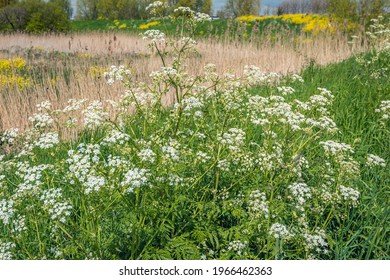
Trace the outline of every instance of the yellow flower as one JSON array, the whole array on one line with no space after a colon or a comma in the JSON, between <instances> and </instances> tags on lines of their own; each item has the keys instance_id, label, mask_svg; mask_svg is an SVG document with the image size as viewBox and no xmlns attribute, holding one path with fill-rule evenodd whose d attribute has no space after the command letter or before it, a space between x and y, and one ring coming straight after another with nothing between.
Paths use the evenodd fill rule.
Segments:
<instances>
[{"instance_id":1,"label":"yellow flower","mask_svg":"<svg viewBox=\"0 0 390 280\"><path fill-rule=\"evenodd\" d=\"M104 72L108 71L107 70L107 69L97 66L92 66L90 67L89 67L88 71L88 75L89 75L94 78L98 78L104 76Z\"/></svg>"},{"instance_id":2,"label":"yellow flower","mask_svg":"<svg viewBox=\"0 0 390 280\"><path fill-rule=\"evenodd\" d=\"M11 60L1 59L0 60L0 72L6 72L6 73L11 71L12 67L12 63Z\"/></svg>"},{"instance_id":3,"label":"yellow flower","mask_svg":"<svg viewBox=\"0 0 390 280\"><path fill-rule=\"evenodd\" d=\"M26 61L24 59L20 58L16 58L12 60L12 63L15 68L19 70L24 69L24 68L26 65Z\"/></svg>"},{"instance_id":4,"label":"yellow flower","mask_svg":"<svg viewBox=\"0 0 390 280\"><path fill-rule=\"evenodd\" d=\"M23 89L27 87L31 86L31 82L30 78L26 78L16 75L6 75L0 74L0 88L3 88L8 86L12 89L16 88L17 86L19 89Z\"/></svg>"},{"instance_id":5,"label":"yellow flower","mask_svg":"<svg viewBox=\"0 0 390 280\"><path fill-rule=\"evenodd\" d=\"M141 24L139 27L139 29L147 29L151 27L160 25L160 22L158 21L153 21L145 24Z\"/></svg>"},{"instance_id":6,"label":"yellow flower","mask_svg":"<svg viewBox=\"0 0 390 280\"><path fill-rule=\"evenodd\" d=\"M244 22L252 22L260 19L262 17L258 16L252 15L249 15L245 16L241 16L236 18L237 21Z\"/></svg>"}]
</instances>

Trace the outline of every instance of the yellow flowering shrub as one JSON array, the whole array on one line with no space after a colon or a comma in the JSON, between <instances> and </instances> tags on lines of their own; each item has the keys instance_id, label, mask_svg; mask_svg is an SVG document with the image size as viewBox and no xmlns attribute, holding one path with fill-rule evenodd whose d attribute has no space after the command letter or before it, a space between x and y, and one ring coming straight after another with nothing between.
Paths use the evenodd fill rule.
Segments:
<instances>
[{"instance_id":1,"label":"yellow flowering shrub","mask_svg":"<svg viewBox=\"0 0 390 280\"><path fill-rule=\"evenodd\" d=\"M8 73L17 70L22 70L24 69L26 65L26 61L24 59L20 58L16 58L12 59L0 59L0 72L4 72Z\"/></svg>"},{"instance_id":2,"label":"yellow flowering shrub","mask_svg":"<svg viewBox=\"0 0 390 280\"><path fill-rule=\"evenodd\" d=\"M141 24L139 27L139 29L149 29L151 27L160 25L160 22L158 21L153 21L145 24Z\"/></svg>"},{"instance_id":3,"label":"yellow flowering shrub","mask_svg":"<svg viewBox=\"0 0 390 280\"><path fill-rule=\"evenodd\" d=\"M312 14L314 15L300 14L286 14L278 16L255 16L251 15L239 17L235 19L240 22L261 22L270 19L277 19L282 21L296 25L301 25L304 32L310 33L315 35L326 32L331 33L335 33L337 29L352 30L356 29L358 26L355 24L349 23L345 26L341 25L339 20L331 20L328 16L324 15L320 15Z\"/></svg>"},{"instance_id":4,"label":"yellow flowering shrub","mask_svg":"<svg viewBox=\"0 0 390 280\"><path fill-rule=\"evenodd\" d=\"M123 29L127 28L127 25L124 23L121 24L119 20L115 20L113 21L114 25L108 27L111 29Z\"/></svg>"},{"instance_id":5,"label":"yellow flowering shrub","mask_svg":"<svg viewBox=\"0 0 390 280\"><path fill-rule=\"evenodd\" d=\"M0 88L8 87L13 88L17 87L23 89L30 86L31 82L30 78L26 78L20 75L18 71L26 69L26 61L21 58L16 58L12 59L0 59Z\"/></svg>"},{"instance_id":6,"label":"yellow flowering shrub","mask_svg":"<svg viewBox=\"0 0 390 280\"><path fill-rule=\"evenodd\" d=\"M12 89L16 88L23 89L28 87L32 85L31 80L30 78L26 78L18 75L13 75L15 74L8 75L0 74L0 88L10 87Z\"/></svg>"},{"instance_id":7,"label":"yellow flowering shrub","mask_svg":"<svg viewBox=\"0 0 390 280\"><path fill-rule=\"evenodd\" d=\"M0 59L0 72L10 72L12 68L12 61L10 60Z\"/></svg>"}]
</instances>

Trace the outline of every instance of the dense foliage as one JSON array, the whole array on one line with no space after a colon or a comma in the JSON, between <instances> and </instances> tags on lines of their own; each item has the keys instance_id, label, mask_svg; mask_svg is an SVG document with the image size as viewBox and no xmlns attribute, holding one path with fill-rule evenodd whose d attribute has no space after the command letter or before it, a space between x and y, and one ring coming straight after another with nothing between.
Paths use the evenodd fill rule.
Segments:
<instances>
[{"instance_id":1,"label":"dense foliage","mask_svg":"<svg viewBox=\"0 0 390 280\"><path fill-rule=\"evenodd\" d=\"M47 32L63 32L70 29L70 12L71 14L69 3L67 0L51 0L47 2L42 0L20 0L11 5L8 5L0 9L0 31L25 31L34 33Z\"/></svg>"},{"instance_id":2,"label":"dense foliage","mask_svg":"<svg viewBox=\"0 0 390 280\"><path fill-rule=\"evenodd\" d=\"M146 19L151 17L146 8L155 1L125 0L77 0L77 13L76 18L79 19L89 20L102 19L112 20L117 19L121 20L124 19ZM180 6L184 6L196 11L210 14L212 7L212 0L164 0L162 1L157 1L164 4L164 14L167 15L176 8Z\"/></svg>"}]
</instances>

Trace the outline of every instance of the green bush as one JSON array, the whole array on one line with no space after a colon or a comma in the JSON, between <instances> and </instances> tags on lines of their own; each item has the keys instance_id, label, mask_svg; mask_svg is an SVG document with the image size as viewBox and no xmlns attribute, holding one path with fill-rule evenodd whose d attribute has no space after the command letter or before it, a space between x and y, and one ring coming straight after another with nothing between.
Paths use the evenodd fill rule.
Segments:
<instances>
[{"instance_id":1,"label":"green bush","mask_svg":"<svg viewBox=\"0 0 390 280\"><path fill-rule=\"evenodd\" d=\"M35 33L46 32L62 32L70 30L70 22L67 10L57 2L52 1L47 3L42 0L24 0L26 1L21 1L14 5L5 7L0 10L0 31L26 31Z\"/></svg>"},{"instance_id":2,"label":"green bush","mask_svg":"<svg viewBox=\"0 0 390 280\"><path fill-rule=\"evenodd\" d=\"M27 31L36 33L43 32L61 32L66 31L70 29L70 23L64 10L60 7L53 3L45 3L40 11L35 12L31 14L31 17L27 25Z\"/></svg>"}]
</instances>

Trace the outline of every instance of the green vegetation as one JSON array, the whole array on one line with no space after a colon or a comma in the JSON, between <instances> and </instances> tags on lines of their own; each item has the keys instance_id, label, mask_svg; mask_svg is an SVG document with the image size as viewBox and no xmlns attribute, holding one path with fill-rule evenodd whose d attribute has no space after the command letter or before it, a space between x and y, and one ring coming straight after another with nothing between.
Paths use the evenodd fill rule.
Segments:
<instances>
[{"instance_id":1,"label":"green vegetation","mask_svg":"<svg viewBox=\"0 0 390 280\"><path fill-rule=\"evenodd\" d=\"M218 73L215 65L207 64L202 75L192 76L186 72L185 61L197 43L189 36L175 40L156 30L148 30L143 34L152 52L161 58L161 69L150 74L151 82L147 84L135 80L124 66L113 66L105 75L108 84L122 83L127 89L118 102L110 102L115 113L112 117L100 101L71 100L65 108L53 109L49 101L37 105L38 112L30 118L33 128L19 135L15 129L2 132L0 139L4 154L0 158L0 234L0 257L6 259L290 259L389 259L389 235L390 153L389 128L390 56L389 45L378 37L388 34L378 30L371 35L378 40L372 51L326 67L320 67L312 64L299 75L280 76L274 73L262 73L256 66L247 66L242 77ZM75 129L85 128L74 142L61 140L56 127ZM190 33L197 29L198 21L196 16L186 18ZM173 99L172 104L163 104L167 96Z\"/></svg>"},{"instance_id":2,"label":"green vegetation","mask_svg":"<svg viewBox=\"0 0 390 280\"><path fill-rule=\"evenodd\" d=\"M52 32L64 32L70 30L69 9L69 1L67 6L66 1L56 0L51 0L47 2L40 0L21 0L6 6L0 9L0 31L14 32L19 31L26 31L31 33Z\"/></svg>"}]
</instances>

